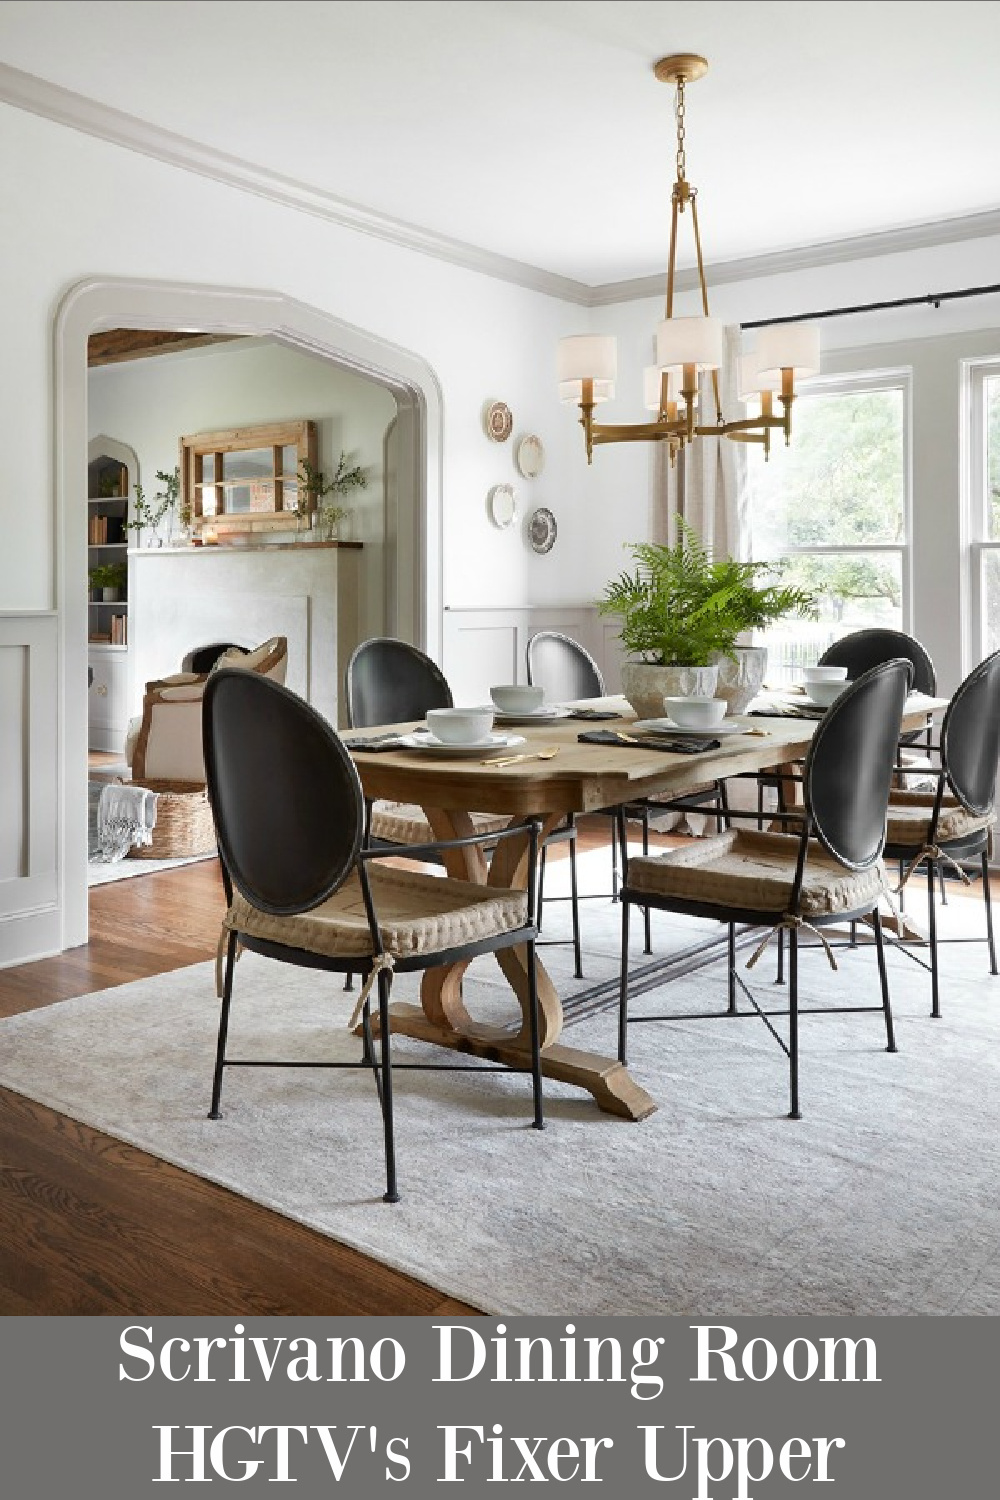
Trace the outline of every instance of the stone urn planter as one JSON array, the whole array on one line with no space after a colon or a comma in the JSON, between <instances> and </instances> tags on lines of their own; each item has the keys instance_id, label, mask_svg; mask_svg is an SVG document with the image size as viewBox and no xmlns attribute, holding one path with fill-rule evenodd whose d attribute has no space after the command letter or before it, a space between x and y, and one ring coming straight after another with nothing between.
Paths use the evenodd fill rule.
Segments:
<instances>
[{"instance_id":1,"label":"stone urn planter","mask_svg":"<svg viewBox=\"0 0 1000 1500\"><path fill-rule=\"evenodd\" d=\"M719 669L717 665L692 666L662 665L631 662L622 666L622 692L640 719L664 717L664 697L688 695L716 696Z\"/></svg>"},{"instance_id":2,"label":"stone urn planter","mask_svg":"<svg viewBox=\"0 0 1000 1500\"><path fill-rule=\"evenodd\" d=\"M766 647L736 647L730 655L717 654L718 680L716 695L727 700L727 714L742 714L762 687L766 670L767 652Z\"/></svg>"}]
</instances>

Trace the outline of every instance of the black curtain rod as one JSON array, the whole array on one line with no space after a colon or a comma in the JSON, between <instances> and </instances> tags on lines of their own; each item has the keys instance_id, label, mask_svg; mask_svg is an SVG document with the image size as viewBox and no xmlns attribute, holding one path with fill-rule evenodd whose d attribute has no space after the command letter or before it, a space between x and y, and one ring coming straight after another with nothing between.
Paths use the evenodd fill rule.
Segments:
<instances>
[{"instance_id":1,"label":"black curtain rod","mask_svg":"<svg viewBox=\"0 0 1000 1500\"><path fill-rule=\"evenodd\" d=\"M843 307L808 313L745 322L740 325L743 329L755 329L769 326L832 318L848 315L922 305L928 305L938 308L942 302L984 295L1000 293L1000 283L960 290Z\"/></svg>"}]
</instances>

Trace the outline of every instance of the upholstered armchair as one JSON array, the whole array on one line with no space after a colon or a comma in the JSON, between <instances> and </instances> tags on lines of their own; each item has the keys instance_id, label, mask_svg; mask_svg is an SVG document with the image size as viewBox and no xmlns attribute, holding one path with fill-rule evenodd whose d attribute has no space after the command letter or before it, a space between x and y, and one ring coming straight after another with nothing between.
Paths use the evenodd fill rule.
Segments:
<instances>
[{"instance_id":1,"label":"upholstered armchair","mask_svg":"<svg viewBox=\"0 0 1000 1500\"><path fill-rule=\"evenodd\" d=\"M141 719L126 751L134 782L165 781L204 786L206 779L202 743L202 698L210 673L199 674L182 672L163 679L147 682ZM248 653L238 648L225 652L213 667L225 666L258 673L283 684L287 665L287 639L275 636Z\"/></svg>"}]
</instances>

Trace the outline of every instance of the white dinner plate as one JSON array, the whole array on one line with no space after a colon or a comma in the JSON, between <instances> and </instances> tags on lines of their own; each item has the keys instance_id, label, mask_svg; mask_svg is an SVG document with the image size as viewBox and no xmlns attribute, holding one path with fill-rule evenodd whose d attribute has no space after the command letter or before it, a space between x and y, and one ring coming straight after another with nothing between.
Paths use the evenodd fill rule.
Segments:
<instances>
[{"instance_id":1,"label":"white dinner plate","mask_svg":"<svg viewBox=\"0 0 1000 1500\"><path fill-rule=\"evenodd\" d=\"M725 719L713 727L691 727L679 725L668 718L661 718L639 721L625 726L626 732L653 734L665 734L715 738L746 732L746 725L731 719Z\"/></svg>"},{"instance_id":2,"label":"white dinner plate","mask_svg":"<svg viewBox=\"0 0 1000 1500\"><path fill-rule=\"evenodd\" d=\"M427 732L401 736L400 747L417 750L440 757L472 758L496 753L526 743L524 737L510 734L494 733L475 743L450 743L441 740Z\"/></svg>"},{"instance_id":3,"label":"white dinner plate","mask_svg":"<svg viewBox=\"0 0 1000 1500\"><path fill-rule=\"evenodd\" d=\"M513 711L504 711L496 708L494 717L496 723L527 725L538 722L547 722L570 717L570 710L561 706L543 706L535 710Z\"/></svg>"}]
</instances>

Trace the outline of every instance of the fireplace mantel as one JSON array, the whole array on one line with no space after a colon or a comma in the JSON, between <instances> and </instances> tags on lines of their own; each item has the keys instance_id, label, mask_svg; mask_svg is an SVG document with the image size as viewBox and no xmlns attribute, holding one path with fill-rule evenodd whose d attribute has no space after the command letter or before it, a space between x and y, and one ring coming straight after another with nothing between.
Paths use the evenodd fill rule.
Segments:
<instances>
[{"instance_id":1,"label":"fireplace mantel","mask_svg":"<svg viewBox=\"0 0 1000 1500\"><path fill-rule=\"evenodd\" d=\"M145 682L177 672L187 651L220 640L253 647L274 634L288 637L287 685L310 702L332 723L343 727L341 688L347 660L359 640L360 542L333 542L292 545L258 544L172 548L139 548L129 552L131 714L140 713Z\"/></svg>"}]
</instances>

